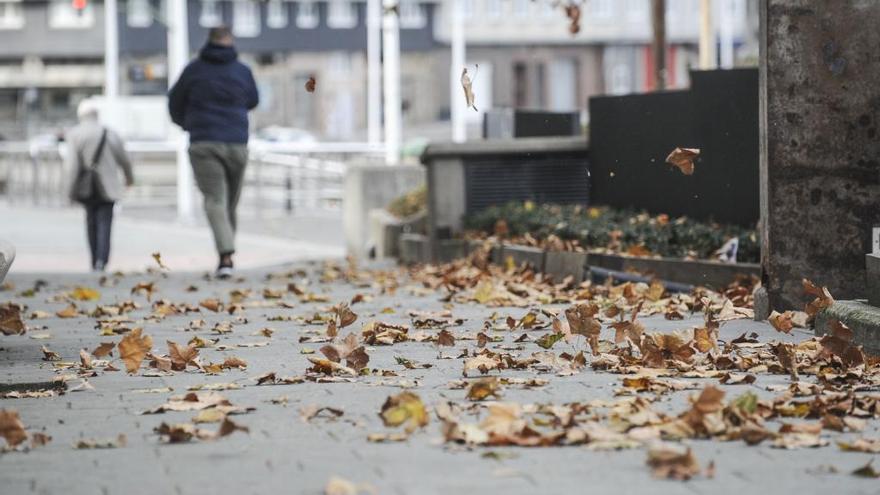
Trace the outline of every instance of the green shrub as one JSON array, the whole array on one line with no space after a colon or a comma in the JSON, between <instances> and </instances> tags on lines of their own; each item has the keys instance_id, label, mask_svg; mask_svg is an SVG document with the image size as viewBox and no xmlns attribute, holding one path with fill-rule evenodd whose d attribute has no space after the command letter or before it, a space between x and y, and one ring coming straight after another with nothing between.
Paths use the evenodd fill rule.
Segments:
<instances>
[{"instance_id":1,"label":"green shrub","mask_svg":"<svg viewBox=\"0 0 880 495\"><path fill-rule=\"evenodd\" d=\"M530 202L509 204L489 208L467 218L465 222L467 228L486 234L492 234L500 220L506 221L507 235L516 237L528 234L538 239L545 239L552 235L562 239L578 241L585 249L611 248L617 251L639 250L633 246L641 246L652 254L678 258L689 256L697 258L713 258L713 253L732 237L739 237L738 262L758 262L760 254L758 236L754 229L748 229L737 226L697 221L686 217L670 218L665 215L652 216L644 212L597 207L549 205L536 205Z\"/></svg>"}]
</instances>

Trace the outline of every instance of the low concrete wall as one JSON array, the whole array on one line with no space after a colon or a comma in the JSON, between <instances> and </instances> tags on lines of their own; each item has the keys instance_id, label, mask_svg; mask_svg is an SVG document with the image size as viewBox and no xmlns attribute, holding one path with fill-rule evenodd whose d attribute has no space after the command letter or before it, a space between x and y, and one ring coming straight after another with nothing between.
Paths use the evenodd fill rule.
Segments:
<instances>
[{"instance_id":1,"label":"low concrete wall","mask_svg":"<svg viewBox=\"0 0 880 495\"><path fill-rule=\"evenodd\" d=\"M392 166L372 164L352 164L347 170L344 182L343 213L343 223L347 253L361 258L367 256L370 248L376 241L370 238L369 213L373 209L385 207L394 199L420 186L425 180L424 169L415 165L404 165Z\"/></svg>"}]
</instances>

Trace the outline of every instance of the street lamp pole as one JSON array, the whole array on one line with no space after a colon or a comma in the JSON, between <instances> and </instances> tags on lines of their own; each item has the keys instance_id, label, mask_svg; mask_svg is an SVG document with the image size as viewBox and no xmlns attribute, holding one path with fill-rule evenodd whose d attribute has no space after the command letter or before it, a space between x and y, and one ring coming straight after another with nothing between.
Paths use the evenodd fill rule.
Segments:
<instances>
[{"instance_id":1,"label":"street lamp pole","mask_svg":"<svg viewBox=\"0 0 880 495\"><path fill-rule=\"evenodd\" d=\"M109 101L115 100L119 95L118 28L118 17L117 0L105 0L104 5L104 25L105 29L104 66L105 77L104 94L105 98Z\"/></svg>"},{"instance_id":2,"label":"street lamp pole","mask_svg":"<svg viewBox=\"0 0 880 495\"><path fill-rule=\"evenodd\" d=\"M382 9L381 0L368 0L367 5L367 134L369 143L377 143L381 141L381 103L382 97L381 90L381 13Z\"/></svg>"},{"instance_id":3,"label":"street lamp pole","mask_svg":"<svg viewBox=\"0 0 880 495\"><path fill-rule=\"evenodd\" d=\"M170 88L179 77L189 60L188 19L187 0L168 0L167 20L168 72L167 80ZM177 130L172 138L176 141L177 175L177 204L178 220L185 222L191 221L194 213L193 200L193 178L188 155L188 136L181 130Z\"/></svg>"},{"instance_id":4,"label":"street lamp pole","mask_svg":"<svg viewBox=\"0 0 880 495\"><path fill-rule=\"evenodd\" d=\"M382 0L384 9L382 26L383 30L384 106L386 163L390 165L399 163L401 150L402 118L400 83L400 57L398 0Z\"/></svg>"},{"instance_id":5,"label":"street lamp pole","mask_svg":"<svg viewBox=\"0 0 880 495\"><path fill-rule=\"evenodd\" d=\"M454 142L465 142L467 138L465 115L466 106L460 81L462 71L466 63L466 44L464 30L464 0L451 0L447 3L451 6L450 19L451 56L450 77L450 115L452 126L452 137Z\"/></svg>"}]
</instances>

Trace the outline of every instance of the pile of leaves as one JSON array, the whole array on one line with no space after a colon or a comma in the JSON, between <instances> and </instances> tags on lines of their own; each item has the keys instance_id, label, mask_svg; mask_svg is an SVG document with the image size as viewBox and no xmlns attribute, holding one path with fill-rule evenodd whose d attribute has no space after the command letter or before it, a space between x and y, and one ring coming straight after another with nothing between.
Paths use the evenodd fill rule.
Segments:
<instances>
[{"instance_id":1,"label":"pile of leaves","mask_svg":"<svg viewBox=\"0 0 880 495\"><path fill-rule=\"evenodd\" d=\"M422 212L426 210L427 204L427 187L423 185L393 200L387 207L388 212L400 219L407 218Z\"/></svg>"},{"instance_id":2,"label":"pile of leaves","mask_svg":"<svg viewBox=\"0 0 880 495\"><path fill-rule=\"evenodd\" d=\"M671 218L667 215L650 215L646 213L605 207L586 207L578 205L558 205L515 202L489 208L466 218L466 228L470 229L470 235L480 238L493 235L506 240L556 249L560 249L572 244L586 250L628 254L639 256L658 256L678 258L712 259L716 251L732 238L739 238L738 262L758 262L760 255L759 237L754 229L746 229L739 226L697 221L686 217Z\"/></svg>"}]
</instances>

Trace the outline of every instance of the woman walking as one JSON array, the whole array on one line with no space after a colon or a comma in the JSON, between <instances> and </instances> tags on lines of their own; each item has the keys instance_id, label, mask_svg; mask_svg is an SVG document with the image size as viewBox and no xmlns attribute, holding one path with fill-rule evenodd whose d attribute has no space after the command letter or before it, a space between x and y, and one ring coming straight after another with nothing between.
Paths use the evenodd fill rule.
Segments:
<instances>
[{"instance_id":1,"label":"woman walking","mask_svg":"<svg viewBox=\"0 0 880 495\"><path fill-rule=\"evenodd\" d=\"M87 235L90 248L93 271L104 271L109 260L111 231L114 204L121 198L123 191L123 183L120 177L120 171L124 176L126 188L134 183L132 167L121 138L118 134L99 123L98 109L90 102L84 100L77 109L79 124L66 133L70 159L74 173L71 191L71 199L82 204L86 212Z\"/></svg>"}]
</instances>

